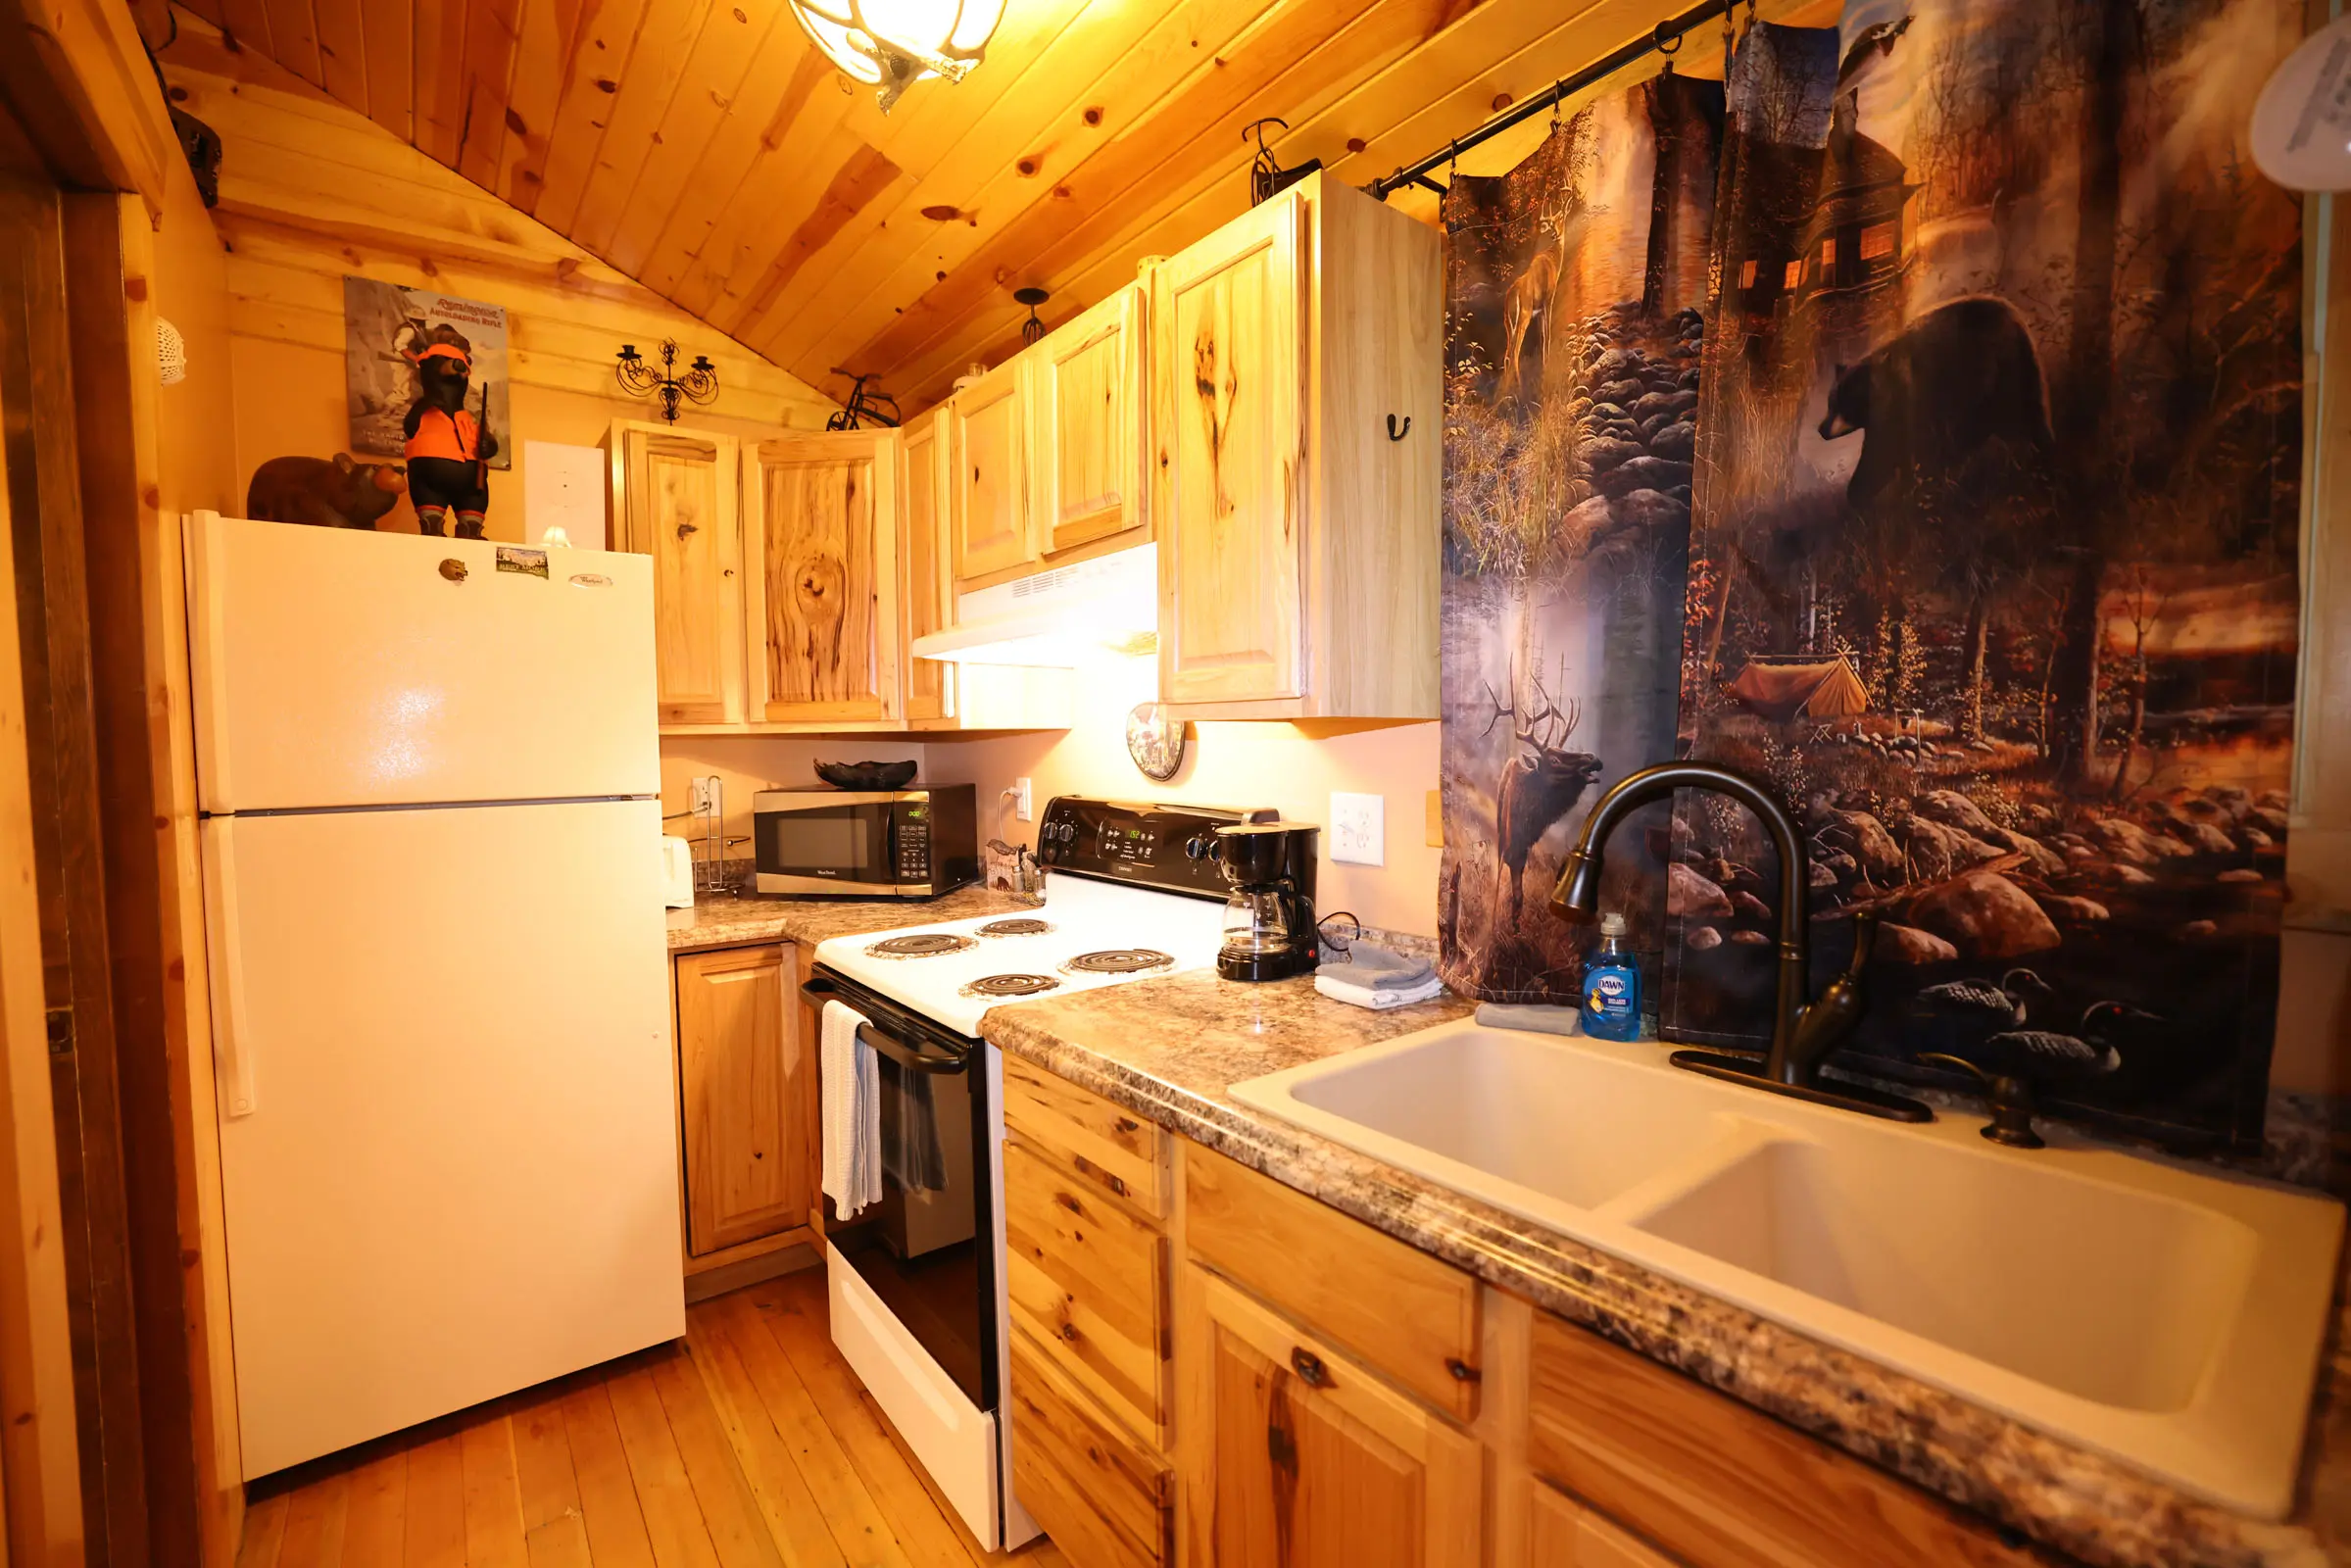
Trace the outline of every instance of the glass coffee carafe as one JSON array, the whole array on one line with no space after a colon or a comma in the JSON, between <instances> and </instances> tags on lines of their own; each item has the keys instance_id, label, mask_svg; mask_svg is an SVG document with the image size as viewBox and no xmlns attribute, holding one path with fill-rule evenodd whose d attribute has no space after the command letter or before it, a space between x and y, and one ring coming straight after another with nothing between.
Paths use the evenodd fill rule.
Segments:
<instances>
[{"instance_id":1,"label":"glass coffee carafe","mask_svg":"<svg viewBox=\"0 0 2351 1568\"><path fill-rule=\"evenodd\" d=\"M1233 824L1216 830L1215 851L1221 872L1233 888L1222 920L1223 941L1216 963L1220 974L1229 979L1255 981L1280 979L1312 971L1319 959L1318 938L1311 895L1318 829L1312 825L1285 822Z\"/></svg>"}]
</instances>

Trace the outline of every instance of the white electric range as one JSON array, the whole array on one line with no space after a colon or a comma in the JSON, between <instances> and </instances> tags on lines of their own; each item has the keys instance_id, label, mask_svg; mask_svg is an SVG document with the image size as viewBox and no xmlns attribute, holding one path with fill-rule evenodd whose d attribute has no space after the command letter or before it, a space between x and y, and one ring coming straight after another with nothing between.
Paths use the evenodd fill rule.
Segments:
<instances>
[{"instance_id":1,"label":"white electric range","mask_svg":"<svg viewBox=\"0 0 2351 1568\"><path fill-rule=\"evenodd\" d=\"M989 1009L1215 964L1227 889L1211 854L1216 827L1277 813L1126 804L1057 796L1039 821L1039 858L1046 867L1045 902L1036 908L828 940L814 949L809 1000L838 1003L861 1015L857 1037L877 1053L884 1170L878 1224L844 1234L826 1249L832 1338L983 1546L1012 1548L1039 1532L1011 1490L1007 1310L1004 1283L1002 1055L977 1037Z\"/></svg>"}]
</instances>

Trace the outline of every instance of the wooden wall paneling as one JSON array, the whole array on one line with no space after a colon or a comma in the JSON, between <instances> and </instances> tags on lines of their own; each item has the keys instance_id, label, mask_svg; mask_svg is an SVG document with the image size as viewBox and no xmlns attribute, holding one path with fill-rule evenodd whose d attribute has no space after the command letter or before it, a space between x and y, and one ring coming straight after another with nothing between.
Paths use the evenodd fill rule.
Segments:
<instances>
[{"instance_id":1,"label":"wooden wall paneling","mask_svg":"<svg viewBox=\"0 0 2351 1568\"><path fill-rule=\"evenodd\" d=\"M786 296L786 291L830 238L902 177L901 168L872 146L858 141L810 209L790 233L767 266L738 291L730 285L713 316L748 341L759 334L747 328L765 318Z\"/></svg>"},{"instance_id":2,"label":"wooden wall paneling","mask_svg":"<svg viewBox=\"0 0 2351 1568\"><path fill-rule=\"evenodd\" d=\"M463 63L465 102L459 128L457 155L452 165L462 175L494 195L508 127L506 120L511 80L515 65L525 0L471 0L467 14Z\"/></svg>"},{"instance_id":3,"label":"wooden wall paneling","mask_svg":"<svg viewBox=\"0 0 2351 1568\"><path fill-rule=\"evenodd\" d=\"M625 59L644 15L646 0L613 0L589 6L584 2L571 39L560 61L541 74L554 78L543 124L536 117L528 120L530 142L509 187L501 192L520 211L553 225L558 213L572 211L606 121L611 96L598 82L617 79L612 74ZM548 208L546 197L551 183L563 192L555 208Z\"/></svg>"},{"instance_id":4,"label":"wooden wall paneling","mask_svg":"<svg viewBox=\"0 0 2351 1568\"><path fill-rule=\"evenodd\" d=\"M741 208L759 204L762 193L749 182L755 169L764 169L772 178L786 167L767 158L781 147L789 126L807 105L818 75L831 73L799 24L779 14L767 31L670 214L636 274L650 287L684 306L688 278L701 274L705 256ZM795 144L795 163L803 151Z\"/></svg>"},{"instance_id":5,"label":"wooden wall paneling","mask_svg":"<svg viewBox=\"0 0 2351 1568\"><path fill-rule=\"evenodd\" d=\"M1179 9L1090 6L918 175L836 235L811 263L812 285L775 314L771 328L775 342L819 355L855 346L838 341L839 325L868 298L913 299L1028 202L1048 200L1059 177L1200 61L1200 50L1217 50L1263 9L1266 0L1215 0L1210 4ZM964 216L943 221L922 217L923 209L945 206Z\"/></svg>"},{"instance_id":6,"label":"wooden wall paneling","mask_svg":"<svg viewBox=\"0 0 2351 1568\"><path fill-rule=\"evenodd\" d=\"M750 662L749 715L754 722L868 721L895 718L901 713L896 489L898 455L896 431L858 431L796 436L759 443L745 453L745 587Z\"/></svg>"},{"instance_id":7,"label":"wooden wall paneling","mask_svg":"<svg viewBox=\"0 0 2351 1568\"><path fill-rule=\"evenodd\" d=\"M274 63L273 42L269 21L267 0L220 0L220 14L217 24L237 41L241 50ZM410 9L410 0L392 0L404 14Z\"/></svg>"},{"instance_id":8,"label":"wooden wall paneling","mask_svg":"<svg viewBox=\"0 0 2351 1568\"><path fill-rule=\"evenodd\" d=\"M6 1560L25 1564L77 1563L82 1559L82 1525L61 1208L44 1014L40 915L31 879L18 875L0 878L0 1498L5 1498ZM34 847L14 552L0 549L0 862L19 868L33 864ZM0 520L12 529L32 523L15 515L6 495L6 452L0 452Z\"/></svg>"},{"instance_id":9,"label":"wooden wall paneling","mask_svg":"<svg viewBox=\"0 0 2351 1568\"><path fill-rule=\"evenodd\" d=\"M312 84L323 88L325 79L318 48L318 28L313 0L265 0L270 20L271 57L275 62Z\"/></svg>"},{"instance_id":10,"label":"wooden wall paneling","mask_svg":"<svg viewBox=\"0 0 2351 1568\"><path fill-rule=\"evenodd\" d=\"M0 402L20 411L9 479L17 522L9 542L19 576L18 631L24 682L24 734L36 854L27 871L38 900L45 1005L52 1038L48 1074L56 1140L84 1514L93 1560L135 1562L148 1551L134 1306L99 797L101 792L74 395L75 339L70 334L61 202L50 180L0 175L0 305L11 329L0 333ZM107 289L114 342L121 341L121 296Z\"/></svg>"},{"instance_id":11,"label":"wooden wall paneling","mask_svg":"<svg viewBox=\"0 0 2351 1568\"><path fill-rule=\"evenodd\" d=\"M514 66L509 78L502 139L494 170L483 185L513 206L521 170L541 151L550 132L579 26L583 0L521 0Z\"/></svg>"},{"instance_id":12,"label":"wooden wall paneling","mask_svg":"<svg viewBox=\"0 0 2351 1568\"><path fill-rule=\"evenodd\" d=\"M414 144L430 158L446 166L455 166L464 105L464 46L468 0L416 0L414 31Z\"/></svg>"},{"instance_id":13,"label":"wooden wall paneling","mask_svg":"<svg viewBox=\"0 0 2351 1568\"><path fill-rule=\"evenodd\" d=\"M1151 113L1056 182L1068 197L1032 203L970 257L857 349L860 367L891 368L902 364L995 294L997 274L1039 275L1054 257L1085 255L1083 236L1123 222L1136 192L1166 202L1196 178L1243 154L1240 127L1260 114L1296 112L1300 99L1333 97L1394 60L1443 8L1443 0L1348 0L1343 5L1283 8L1219 53L1220 68L1193 73Z\"/></svg>"},{"instance_id":14,"label":"wooden wall paneling","mask_svg":"<svg viewBox=\"0 0 2351 1568\"><path fill-rule=\"evenodd\" d=\"M644 265L690 189L718 172L706 167L705 156L745 86L753 61L761 58L769 35L779 26L798 34L801 30L780 0L739 0L713 6L685 66L631 192L606 243L592 248L625 273L641 277Z\"/></svg>"},{"instance_id":15,"label":"wooden wall paneling","mask_svg":"<svg viewBox=\"0 0 2351 1568\"><path fill-rule=\"evenodd\" d=\"M586 45L574 53L574 74L564 85L541 180L531 203L523 208L558 232L572 233L589 181L602 170L603 148L615 113L618 95L649 23L657 31L668 31L680 24L674 14L658 8L647 0L615 0L609 6L601 6L586 27Z\"/></svg>"},{"instance_id":16,"label":"wooden wall paneling","mask_svg":"<svg viewBox=\"0 0 2351 1568\"><path fill-rule=\"evenodd\" d=\"M362 10L362 30L367 89L366 104L369 119L406 143L413 131L414 36L413 32L414 7L410 0L358 0Z\"/></svg>"},{"instance_id":17,"label":"wooden wall paneling","mask_svg":"<svg viewBox=\"0 0 2351 1568\"><path fill-rule=\"evenodd\" d=\"M365 115L370 113L369 89L367 77L365 28L361 0L312 0L323 87L334 97Z\"/></svg>"},{"instance_id":18,"label":"wooden wall paneling","mask_svg":"<svg viewBox=\"0 0 2351 1568\"><path fill-rule=\"evenodd\" d=\"M77 289L73 300L91 600L104 635L94 642L118 1029L141 1048L123 1054L122 1081L140 1323L141 1382L151 1531L156 1542L198 1543L206 1568L224 1568L234 1553L244 1511L233 1367L197 834L194 759L178 518L161 515L152 229L135 201L86 195L68 199L67 243Z\"/></svg>"},{"instance_id":19,"label":"wooden wall paneling","mask_svg":"<svg viewBox=\"0 0 2351 1568\"><path fill-rule=\"evenodd\" d=\"M619 79L596 164L584 187L575 218L563 230L594 254L605 255L639 187L639 179L701 38L710 26L735 27L730 10L707 0L664 0L661 14L640 29L636 44Z\"/></svg>"},{"instance_id":20,"label":"wooden wall paneling","mask_svg":"<svg viewBox=\"0 0 2351 1568\"><path fill-rule=\"evenodd\" d=\"M838 90L839 74L819 51L810 46L795 59L779 99L759 134L759 147L738 187L743 197L729 201L684 272L673 296L684 308L725 330L761 275L799 226L808 220L825 193L814 181L795 177L794 171L839 168L863 143L851 122L854 98Z\"/></svg>"}]
</instances>

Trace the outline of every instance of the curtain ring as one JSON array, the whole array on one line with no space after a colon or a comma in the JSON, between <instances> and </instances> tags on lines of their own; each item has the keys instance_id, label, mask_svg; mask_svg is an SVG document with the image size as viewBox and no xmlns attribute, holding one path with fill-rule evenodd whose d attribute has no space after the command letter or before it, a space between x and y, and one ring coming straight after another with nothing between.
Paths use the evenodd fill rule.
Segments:
<instances>
[{"instance_id":1,"label":"curtain ring","mask_svg":"<svg viewBox=\"0 0 2351 1568\"><path fill-rule=\"evenodd\" d=\"M1551 124L1555 131L1561 123L1561 106L1564 95L1565 78L1554 81L1550 106L1551 112Z\"/></svg>"},{"instance_id":2,"label":"curtain ring","mask_svg":"<svg viewBox=\"0 0 2351 1568\"><path fill-rule=\"evenodd\" d=\"M1653 46L1658 53L1670 57L1677 53L1683 42L1683 34L1668 23L1658 23L1653 30Z\"/></svg>"}]
</instances>

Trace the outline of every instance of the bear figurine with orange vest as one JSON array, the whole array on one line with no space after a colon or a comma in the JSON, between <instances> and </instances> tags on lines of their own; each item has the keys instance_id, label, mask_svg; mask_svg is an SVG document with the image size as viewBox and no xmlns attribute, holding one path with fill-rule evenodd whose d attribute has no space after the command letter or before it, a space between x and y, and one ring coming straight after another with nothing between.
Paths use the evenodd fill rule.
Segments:
<instances>
[{"instance_id":1,"label":"bear figurine with orange vest","mask_svg":"<svg viewBox=\"0 0 2351 1568\"><path fill-rule=\"evenodd\" d=\"M469 341L448 323L434 325L414 354L421 389L404 418L409 492L423 534L441 536L448 514L456 513L455 536L475 539L483 537L487 502L487 464L499 451L497 440L485 427L487 390L480 415L465 408L471 364Z\"/></svg>"}]
</instances>

